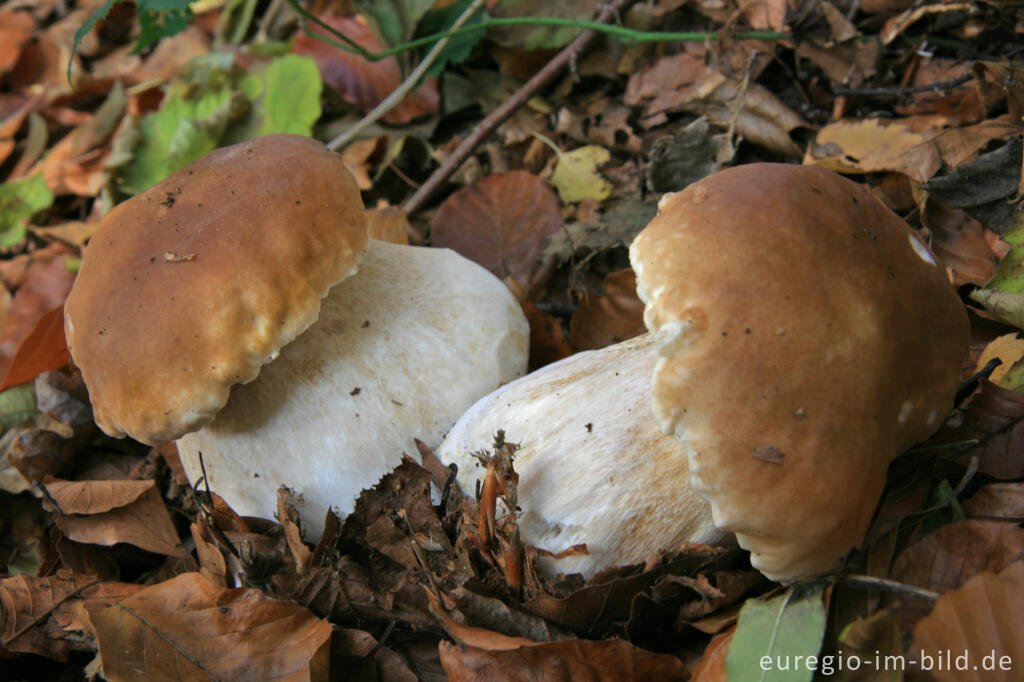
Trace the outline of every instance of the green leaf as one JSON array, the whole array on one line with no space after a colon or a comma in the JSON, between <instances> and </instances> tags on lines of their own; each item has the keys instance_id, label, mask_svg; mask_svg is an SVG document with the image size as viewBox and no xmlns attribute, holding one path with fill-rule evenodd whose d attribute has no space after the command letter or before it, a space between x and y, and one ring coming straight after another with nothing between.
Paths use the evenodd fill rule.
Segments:
<instances>
[{"instance_id":1,"label":"green leaf","mask_svg":"<svg viewBox=\"0 0 1024 682\"><path fill-rule=\"evenodd\" d=\"M0 429L5 431L18 425L33 416L40 413L37 407L34 381L25 383L0 392Z\"/></svg>"},{"instance_id":2,"label":"green leaf","mask_svg":"<svg viewBox=\"0 0 1024 682\"><path fill-rule=\"evenodd\" d=\"M34 213L49 207L55 198L40 174L29 177L13 181L0 185L0 246L6 247L16 245L24 239L27 221Z\"/></svg>"},{"instance_id":3,"label":"green leaf","mask_svg":"<svg viewBox=\"0 0 1024 682\"><path fill-rule=\"evenodd\" d=\"M440 74L448 63L458 64L467 59L484 34L484 28L480 30L452 37L426 73L427 77ZM470 5L473 0L460 0L445 7L428 12L423 18L416 33L417 36L424 36L446 32ZM490 17L485 9L480 9L465 22L462 28L474 26Z\"/></svg>"},{"instance_id":4,"label":"green leaf","mask_svg":"<svg viewBox=\"0 0 1024 682\"><path fill-rule=\"evenodd\" d=\"M265 124L259 135L279 133L292 133L311 136L313 124L319 119L321 112L320 102L322 83L318 66L312 58L295 55L289 55L270 62L263 73L264 95L261 103L265 113Z\"/></svg>"},{"instance_id":5,"label":"green leaf","mask_svg":"<svg viewBox=\"0 0 1024 682\"><path fill-rule=\"evenodd\" d=\"M140 28L140 32L132 52L139 53L147 47L163 38L175 35L185 30L189 22L193 17L191 10L186 7L184 11L145 11L140 4L137 8L137 16Z\"/></svg>"},{"instance_id":6,"label":"green leaf","mask_svg":"<svg viewBox=\"0 0 1024 682\"><path fill-rule=\"evenodd\" d=\"M89 16L75 32L71 49L71 57L68 61L66 76L69 82L71 81L71 67L74 56L82 39L93 29L97 22L106 17L113 5L123 0L106 0L106 2L95 10Z\"/></svg>"},{"instance_id":7,"label":"green leaf","mask_svg":"<svg viewBox=\"0 0 1024 682\"><path fill-rule=\"evenodd\" d=\"M826 611L823 600L824 582L792 585L786 593L768 601L753 599L747 601L740 612L739 621L727 654L726 666L729 680L747 682L810 682L820 663L817 657L821 647L826 625Z\"/></svg>"},{"instance_id":8,"label":"green leaf","mask_svg":"<svg viewBox=\"0 0 1024 682\"><path fill-rule=\"evenodd\" d=\"M376 26L378 35L388 46L394 46L406 41L414 35L417 25L422 17L432 6L435 0L356 0L356 4L365 15L373 20Z\"/></svg>"}]
</instances>

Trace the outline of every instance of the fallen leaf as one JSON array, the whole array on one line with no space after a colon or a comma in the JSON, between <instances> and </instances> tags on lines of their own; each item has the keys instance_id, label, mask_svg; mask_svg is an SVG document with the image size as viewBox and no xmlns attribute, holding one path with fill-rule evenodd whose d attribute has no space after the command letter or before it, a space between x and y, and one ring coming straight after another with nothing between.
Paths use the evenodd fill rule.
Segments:
<instances>
[{"instance_id":1,"label":"fallen leaf","mask_svg":"<svg viewBox=\"0 0 1024 682\"><path fill-rule=\"evenodd\" d=\"M937 682L990 682L1020 680L1019 667L1024 658L1024 613L1019 606L1024 600L1024 562L1017 561L998 572L985 571L973 577L958 589L948 591L938 598L930 615L920 621L914 629L914 641L908 653L919 663L915 668L928 672Z\"/></svg>"},{"instance_id":2,"label":"fallen leaf","mask_svg":"<svg viewBox=\"0 0 1024 682\"><path fill-rule=\"evenodd\" d=\"M686 667L680 659L639 649L622 640L591 641L583 640L569 640L521 647L509 650L492 650L444 642L440 644L441 660L451 682L480 682L500 679L509 682L533 682L537 680L587 680L595 682L656 682L684 680L688 677Z\"/></svg>"},{"instance_id":3,"label":"fallen leaf","mask_svg":"<svg viewBox=\"0 0 1024 682\"><path fill-rule=\"evenodd\" d=\"M956 455L957 460L965 466L976 456L979 460L978 471L1001 480L1011 480L1024 477L1024 459L1020 456L1024 443L1024 395L1001 387L987 380L982 380L980 387L962 413L956 424L939 431L931 444L946 444Z\"/></svg>"},{"instance_id":4,"label":"fallen leaf","mask_svg":"<svg viewBox=\"0 0 1024 682\"><path fill-rule=\"evenodd\" d=\"M979 372L993 360L997 359L1001 362L988 376L989 381L1003 388L1020 392L1024 392L1024 377L1019 376L1021 373L1019 368L1024 368L1024 364L1018 365L1024 355L1024 339L1017 333L1009 333L998 337L988 343L975 364L975 372Z\"/></svg>"},{"instance_id":5,"label":"fallen leaf","mask_svg":"<svg viewBox=\"0 0 1024 682\"><path fill-rule=\"evenodd\" d=\"M982 487L969 499L962 503L964 511L968 516L995 519L1011 520L1017 522L1024 520L1024 483L993 483Z\"/></svg>"},{"instance_id":6,"label":"fallen leaf","mask_svg":"<svg viewBox=\"0 0 1024 682\"><path fill-rule=\"evenodd\" d=\"M888 171L899 172L919 182L923 182L934 176L941 166L942 160L937 146L933 139L935 133L923 133L915 131L903 122L897 121L887 124L875 119L843 120L830 124L819 130L814 141L808 148L804 158L804 164L815 164L840 173L871 173Z\"/></svg>"},{"instance_id":7,"label":"fallen leaf","mask_svg":"<svg viewBox=\"0 0 1024 682\"><path fill-rule=\"evenodd\" d=\"M303 607L270 599L257 590L248 588L227 589L213 585L197 573L186 573L143 590L107 608L88 610L89 625L97 640L105 678L114 682L125 680L205 680L211 678L246 680L265 679L308 679L318 657L327 655L332 627L329 623L316 617Z\"/></svg>"},{"instance_id":8,"label":"fallen leaf","mask_svg":"<svg viewBox=\"0 0 1024 682\"><path fill-rule=\"evenodd\" d=\"M531 369L535 369L560 360L572 354L573 350L569 342L565 337L561 324L554 316L541 310L533 302L528 301L522 305L524 313L530 326L530 345L529 356Z\"/></svg>"},{"instance_id":9,"label":"fallen leaf","mask_svg":"<svg viewBox=\"0 0 1024 682\"><path fill-rule=\"evenodd\" d=\"M294 40L293 53L311 57L317 62L323 81L336 90L345 99L358 105L365 113L379 104L398 87L403 78L396 57L390 57L374 62L332 46L301 32ZM382 121L395 125L406 124L418 116L436 113L440 104L435 77L428 77L420 87L406 97L383 116ZM352 17L320 16L321 20L359 45L372 52L381 52L382 46L359 15ZM311 24L309 28L312 32L327 35L323 30Z\"/></svg>"},{"instance_id":10,"label":"fallen leaf","mask_svg":"<svg viewBox=\"0 0 1024 682\"><path fill-rule=\"evenodd\" d=\"M824 657L820 668L823 676L833 677L839 682L892 682L897 679L892 672L875 663L880 660L886 661L903 653L903 643L899 619L895 613L887 609L881 609L872 615L859 618L844 627L838 635L838 655L830 659L826 665Z\"/></svg>"},{"instance_id":11,"label":"fallen leaf","mask_svg":"<svg viewBox=\"0 0 1024 682\"><path fill-rule=\"evenodd\" d=\"M63 514L99 514L133 503L154 486L153 480L123 481L73 481L59 480L50 478L43 482L50 497Z\"/></svg>"},{"instance_id":12,"label":"fallen leaf","mask_svg":"<svg viewBox=\"0 0 1024 682\"><path fill-rule=\"evenodd\" d=\"M995 275L1000 263L1010 250L1010 245L962 210L950 207L929 198L924 202L921 218L922 224L931 231L933 238L931 246L934 253L941 263L952 270L954 287L969 283L984 286Z\"/></svg>"},{"instance_id":13,"label":"fallen leaf","mask_svg":"<svg viewBox=\"0 0 1024 682\"><path fill-rule=\"evenodd\" d=\"M550 238L561 227L561 216L558 199L545 182L533 174L523 171L512 171L508 173L489 176L452 194L439 208L431 223L431 239L434 246L447 247L480 264L501 279L512 277L525 288L528 300L537 297L550 274L550 269L541 264L541 258Z\"/></svg>"},{"instance_id":14,"label":"fallen leaf","mask_svg":"<svg viewBox=\"0 0 1024 682\"><path fill-rule=\"evenodd\" d=\"M581 292L579 303L570 323L570 338L574 351L597 349L631 338L647 331L643 321L644 306L637 296L635 275L631 268L608 274L602 282L603 294L587 291Z\"/></svg>"},{"instance_id":15,"label":"fallen leaf","mask_svg":"<svg viewBox=\"0 0 1024 682\"><path fill-rule=\"evenodd\" d=\"M818 655L825 634L826 618L823 583L790 586L786 592L769 600L750 599L744 604L727 656L728 679L791 682L811 681L815 669L800 662Z\"/></svg>"},{"instance_id":16,"label":"fallen leaf","mask_svg":"<svg viewBox=\"0 0 1024 682\"><path fill-rule=\"evenodd\" d=\"M971 577L983 571L1000 571L1012 562L1024 557L1024 530L1012 524L992 521L970 520L943 526L929 534L900 553L894 562L890 577L896 581L940 593L958 587ZM910 626L927 613L929 604L920 600L906 600L903 609L904 623Z\"/></svg>"},{"instance_id":17,"label":"fallen leaf","mask_svg":"<svg viewBox=\"0 0 1024 682\"><path fill-rule=\"evenodd\" d=\"M604 200L612 193L612 185L597 172L599 167L610 160L611 156L607 149L594 145L583 146L565 153L552 145L558 156L558 160L551 178L551 183L557 190L562 201L566 203L575 203L585 199Z\"/></svg>"},{"instance_id":18,"label":"fallen leaf","mask_svg":"<svg viewBox=\"0 0 1024 682\"><path fill-rule=\"evenodd\" d=\"M30 177L5 183L0 186L0 246L13 246L21 242L25 237L27 221L34 214L49 207L55 198L43 178L38 174Z\"/></svg>"},{"instance_id":19,"label":"fallen leaf","mask_svg":"<svg viewBox=\"0 0 1024 682\"><path fill-rule=\"evenodd\" d=\"M119 481L67 481L59 488L62 496L66 495L73 501L74 509L83 508L91 510L80 514L70 513L59 515L56 521L57 526L68 538L80 542L110 546L122 541L152 552L180 557L188 554L180 542L175 528L154 481Z\"/></svg>"},{"instance_id":20,"label":"fallen leaf","mask_svg":"<svg viewBox=\"0 0 1024 682\"><path fill-rule=\"evenodd\" d=\"M103 148L90 149L76 154L75 146L79 131L83 128L78 128L67 135L50 148L46 156L31 172L40 172L48 188L57 196L69 194L87 197L93 197L97 195L102 186L106 159L109 152Z\"/></svg>"},{"instance_id":21,"label":"fallen leaf","mask_svg":"<svg viewBox=\"0 0 1024 682\"><path fill-rule=\"evenodd\" d=\"M400 244L409 245L409 234L412 229L405 213L401 208L392 206L366 210L369 226L369 236L374 239Z\"/></svg>"},{"instance_id":22,"label":"fallen leaf","mask_svg":"<svg viewBox=\"0 0 1024 682\"><path fill-rule=\"evenodd\" d=\"M54 258L45 268L35 270L16 293L4 321L2 333L0 333L0 376L6 376L19 349L36 328L43 316L62 305L71 287L74 276L67 268L63 258Z\"/></svg>"},{"instance_id":23,"label":"fallen leaf","mask_svg":"<svg viewBox=\"0 0 1024 682\"><path fill-rule=\"evenodd\" d=\"M0 15L0 74L5 74L16 64L21 54L22 46L31 39L36 30L35 20L29 12L19 11L2 11Z\"/></svg>"},{"instance_id":24,"label":"fallen leaf","mask_svg":"<svg viewBox=\"0 0 1024 682\"><path fill-rule=\"evenodd\" d=\"M59 369L66 366L70 360L70 355L65 338L64 327L63 304L42 316L36 326L18 348L0 385L0 391L34 379L41 373Z\"/></svg>"},{"instance_id":25,"label":"fallen leaf","mask_svg":"<svg viewBox=\"0 0 1024 682\"><path fill-rule=\"evenodd\" d=\"M727 630L715 635L708 644L698 662L693 665L691 682L728 682L727 668L726 664L728 651L735 631L735 625Z\"/></svg>"}]
</instances>

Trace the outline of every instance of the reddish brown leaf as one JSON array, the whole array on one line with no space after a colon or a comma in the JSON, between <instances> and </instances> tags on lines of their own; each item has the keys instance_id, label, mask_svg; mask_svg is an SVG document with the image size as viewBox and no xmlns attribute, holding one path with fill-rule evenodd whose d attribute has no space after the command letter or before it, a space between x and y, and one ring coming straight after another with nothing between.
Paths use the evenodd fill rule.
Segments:
<instances>
[{"instance_id":1,"label":"reddish brown leaf","mask_svg":"<svg viewBox=\"0 0 1024 682\"><path fill-rule=\"evenodd\" d=\"M572 349L564 334L561 324L555 317L541 310L534 304L530 302L525 302L522 307L530 326L530 346L529 357L531 369L535 369L567 357L572 354Z\"/></svg>"},{"instance_id":2,"label":"reddish brown leaf","mask_svg":"<svg viewBox=\"0 0 1024 682\"><path fill-rule=\"evenodd\" d=\"M395 90L403 79L397 60L391 56L376 63L301 33L294 39L293 50L296 54L310 56L317 62L324 82L338 91L343 98L358 105L365 112L370 111ZM439 101L436 77L426 78L423 85L383 116L385 122L398 125L407 123L417 116L437 112ZM322 20L336 30L371 52L380 52L381 45L361 17L343 17L321 16ZM309 30L325 35L324 31L310 23Z\"/></svg>"},{"instance_id":3,"label":"reddish brown leaf","mask_svg":"<svg viewBox=\"0 0 1024 682\"><path fill-rule=\"evenodd\" d=\"M440 207L431 223L431 237L433 245L450 248L485 267L501 279L512 277L525 288L527 301L535 299L550 275L550 269L541 265L541 258L550 238L562 226L558 198L543 180L525 171L513 171L508 173L489 176L452 194Z\"/></svg>"},{"instance_id":4,"label":"reddish brown leaf","mask_svg":"<svg viewBox=\"0 0 1024 682\"><path fill-rule=\"evenodd\" d=\"M179 541L174 525L153 480L143 481L97 481L69 482L59 488L59 493L73 501L73 507L99 511L81 514L64 513L57 518L57 526L68 538L79 542L103 545L113 545L120 542L128 543L152 552L180 557L188 554ZM59 481L47 482L48 488ZM134 499L126 504L125 501L135 495Z\"/></svg>"},{"instance_id":5,"label":"reddish brown leaf","mask_svg":"<svg viewBox=\"0 0 1024 682\"><path fill-rule=\"evenodd\" d=\"M1010 250L1010 246L995 233L983 227L981 223L959 209L951 208L932 200L928 200L921 215L922 223L931 230L933 236L932 249L941 262L952 270L956 287L969 282L982 286L993 277L1000 262Z\"/></svg>"},{"instance_id":6,"label":"reddish brown leaf","mask_svg":"<svg viewBox=\"0 0 1024 682\"><path fill-rule=\"evenodd\" d=\"M43 315L32 331L19 347L0 386L0 391L33 379L43 372L60 369L69 363L70 355L65 338L63 320L63 307L62 305Z\"/></svg>"},{"instance_id":7,"label":"reddish brown leaf","mask_svg":"<svg viewBox=\"0 0 1024 682\"><path fill-rule=\"evenodd\" d=\"M43 269L34 271L18 290L14 297L3 324L3 330L0 336L0 375L6 376L15 356L25 340L38 325L43 316L62 305L74 279L74 275L68 271L63 258L55 258Z\"/></svg>"},{"instance_id":8,"label":"reddish brown leaf","mask_svg":"<svg viewBox=\"0 0 1024 682\"><path fill-rule=\"evenodd\" d=\"M570 337L573 349L577 351L601 348L636 336L646 331L643 321L643 304L636 295L635 276L631 268L611 273L603 281L603 295L585 291L580 297L579 305L571 320L570 327Z\"/></svg>"},{"instance_id":9,"label":"reddish brown leaf","mask_svg":"<svg viewBox=\"0 0 1024 682\"><path fill-rule=\"evenodd\" d=\"M941 527L906 549L896 558L891 575L894 580L940 593L958 587L971 577L986 570L999 571L1012 562L1024 557L1024 529L1009 523L989 521L966 521ZM928 603L913 599L904 604L904 619L910 625L927 612Z\"/></svg>"},{"instance_id":10,"label":"reddish brown leaf","mask_svg":"<svg viewBox=\"0 0 1024 682\"><path fill-rule=\"evenodd\" d=\"M567 640L526 646L506 651L493 651L460 644L440 643L441 660L451 682L481 682L500 679L509 682L533 682L537 680L580 680L616 682L656 682L687 679L688 674L682 661L675 657L639 649L622 640L591 641L583 640Z\"/></svg>"},{"instance_id":11,"label":"reddish brown leaf","mask_svg":"<svg viewBox=\"0 0 1024 682\"><path fill-rule=\"evenodd\" d=\"M0 281L4 286L13 291L19 288L30 279L37 276L38 272L45 269L56 259L64 261L67 256L74 255L74 251L65 244L55 242L32 252L18 255L8 260L0 261Z\"/></svg>"},{"instance_id":12,"label":"reddish brown leaf","mask_svg":"<svg viewBox=\"0 0 1024 682\"><path fill-rule=\"evenodd\" d=\"M393 206L366 210L369 224L369 236L374 239L400 244L409 245L409 233L411 229L407 216L401 208Z\"/></svg>"},{"instance_id":13,"label":"reddish brown leaf","mask_svg":"<svg viewBox=\"0 0 1024 682\"><path fill-rule=\"evenodd\" d=\"M81 625L73 615L72 605L78 602L100 607L111 603L141 589L139 586L114 582L104 583L95 576L74 573L63 569L57 575L41 578L21 575L0 580L0 644L12 651L38 654L58 659L65 659L72 643L62 637L65 631L81 629Z\"/></svg>"},{"instance_id":14,"label":"reddish brown leaf","mask_svg":"<svg viewBox=\"0 0 1024 682\"><path fill-rule=\"evenodd\" d=\"M1024 601L1024 563L1018 560L997 574L987 571L975 576L960 588L946 592L936 602L931 614L919 622L914 631L914 642L908 654L920 662L919 669L925 669L925 655L930 657L929 672L937 682L995 682L1020 680L1020 666L1024 658L1024 611L1019 607ZM940 656L942 665L935 663Z\"/></svg>"},{"instance_id":15,"label":"reddish brown leaf","mask_svg":"<svg viewBox=\"0 0 1024 682\"><path fill-rule=\"evenodd\" d=\"M257 590L245 588L227 589L212 585L198 573L187 573L143 590L107 608L90 610L87 616L98 641L104 676L111 681L144 679L152 681L215 678L239 680L272 679L310 679L311 670L323 669L316 659L327 654L332 626L302 607L270 599Z\"/></svg>"},{"instance_id":16,"label":"reddish brown leaf","mask_svg":"<svg viewBox=\"0 0 1024 682\"><path fill-rule=\"evenodd\" d=\"M977 442L977 444L960 446L954 450L958 455L958 461L966 465L974 456L979 458L979 472L1003 480L1010 480L1024 477L1024 401L1024 395L1001 387L988 381L982 381L979 391L972 399L957 422L936 435L934 442L951 444Z\"/></svg>"},{"instance_id":17,"label":"reddish brown leaf","mask_svg":"<svg viewBox=\"0 0 1024 682\"><path fill-rule=\"evenodd\" d=\"M21 54L22 46L31 39L35 30L35 22L30 12L14 11L0 12L0 74L8 72L17 62Z\"/></svg>"},{"instance_id":18,"label":"reddish brown leaf","mask_svg":"<svg viewBox=\"0 0 1024 682\"><path fill-rule=\"evenodd\" d=\"M87 197L95 197L102 186L104 165L110 150L102 149L91 149L79 154L74 152L78 128L53 145L44 159L30 173L40 171L49 189L56 195L72 194Z\"/></svg>"},{"instance_id":19,"label":"reddish brown leaf","mask_svg":"<svg viewBox=\"0 0 1024 682\"><path fill-rule=\"evenodd\" d=\"M706 648L702 656L694 666L690 682L728 682L726 663L727 656L732 637L735 631L735 625L726 630L714 636Z\"/></svg>"}]
</instances>

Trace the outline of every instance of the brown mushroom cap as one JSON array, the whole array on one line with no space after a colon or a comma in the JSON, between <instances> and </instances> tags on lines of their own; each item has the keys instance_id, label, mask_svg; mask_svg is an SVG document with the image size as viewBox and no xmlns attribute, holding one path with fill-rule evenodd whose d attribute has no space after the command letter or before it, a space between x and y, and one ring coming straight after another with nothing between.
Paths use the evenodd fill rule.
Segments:
<instances>
[{"instance_id":1,"label":"brown mushroom cap","mask_svg":"<svg viewBox=\"0 0 1024 682\"><path fill-rule=\"evenodd\" d=\"M111 436L129 435L145 443L174 439L203 425L226 403L231 385L253 381L262 366L317 319L321 300L333 285L355 272L367 242L366 218L357 186L337 154L327 151L320 142L297 135L272 135L213 151L144 192L120 204L107 214L86 249L82 266L64 310L68 345L87 385L98 425Z\"/></svg>"},{"instance_id":2,"label":"brown mushroom cap","mask_svg":"<svg viewBox=\"0 0 1024 682\"><path fill-rule=\"evenodd\" d=\"M818 167L754 163L722 171L662 200L659 214L635 240L630 250L647 323L662 350L653 385L655 415L665 432L674 432L688 450L695 487L710 501L716 525L735 534L761 572L778 581L828 573L862 540L884 486L888 464L897 454L935 431L949 411L969 342L965 309L931 254L906 225L861 186Z\"/></svg>"}]
</instances>

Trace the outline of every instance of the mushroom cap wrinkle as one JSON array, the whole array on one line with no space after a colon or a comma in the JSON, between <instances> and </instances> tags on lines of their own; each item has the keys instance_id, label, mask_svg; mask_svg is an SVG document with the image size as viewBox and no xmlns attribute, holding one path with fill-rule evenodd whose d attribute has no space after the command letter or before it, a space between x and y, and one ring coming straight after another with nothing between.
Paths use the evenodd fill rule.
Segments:
<instances>
[{"instance_id":1,"label":"mushroom cap wrinkle","mask_svg":"<svg viewBox=\"0 0 1024 682\"><path fill-rule=\"evenodd\" d=\"M257 381L233 389L230 401L207 426L178 440L179 455L192 482L201 476L198 455L201 451L209 485L243 515L269 516L275 510L278 487L285 484L303 494L301 514L304 527L317 537L322 531L325 511L332 507L342 514L351 512L358 494L400 463L403 452L419 459L414 437L434 448L466 408L483 395L525 373L529 331L521 308L503 283L481 267L450 250L399 245L372 240L356 274L333 288L323 302L319 320L264 367Z\"/></svg>"},{"instance_id":2,"label":"mushroom cap wrinkle","mask_svg":"<svg viewBox=\"0 0 1024 682\"><path fill-rule=\"evenodd\" d=\"M648 325L661 351L653 379L653 411L664 432L675 434L688 452L694 485L710 502L717 526L736 533L740 545L752 552L752 563L770 578L787 581L834 571L848 552L861 542L877 505L891 459L938 428L949 412L969 342L966 313L944 272L906 224L858 184L818 167L754 163L721 171L661 200L659 213L632 244L630 253Z\"/></svg>"},{"instance_id":3,"label":"mushroom cap wrinkle","mask_svg":"<svg viewBox=\"0 0 1024 682\"><path fill-rule=\"evenodd\" d=\"M650 379L658 355L651 336L646 334L613 346L576 354L520 378L477 401L453 427L436 453L444 463L457 463L459 487L471 494L486 472L473 453L488 450L498 429L504 430L506 442L519 444L512 463L519 476L517 495L521 537L528 544L556 552L584 542L591 554L543 561L546 572L579 572L589 576L604 568L643 561L659 550L674 549L686 542L716 542L724 535L713 526L708 505L689 489L687 456L676 439L660 431L650 411Z\"/></svg>"},{"instance_id":4,"label":"mushroom cap wrinkle","mask_svg":"<svg viewBox=\"0 0 1024 682\"><path fill-rule=\"evenodd\" d=\"M358 188L339 156L312 139L296 135L271 135L214 151L108 212L93 236L65 308L65 328L69 347L89 390L97 424L111 436L129 436L146 443L171 440L206 423L227 402L231 385L253 381L264 364L317 319L321 301L331 287L354 272L367 243L366 217Z\"/></svg>"}]
</instances>

